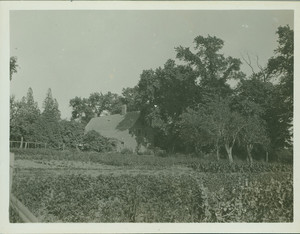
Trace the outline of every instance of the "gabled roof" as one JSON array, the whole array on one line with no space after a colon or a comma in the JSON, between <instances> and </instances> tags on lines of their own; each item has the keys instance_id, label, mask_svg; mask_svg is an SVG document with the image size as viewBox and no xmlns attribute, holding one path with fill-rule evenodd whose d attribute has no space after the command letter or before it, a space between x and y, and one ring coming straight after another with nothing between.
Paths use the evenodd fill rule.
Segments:
<instances>
[{"instance_id":1,"label":"gabled roof","mask_svg":"<svg viewBox=\"0 0 300 234\"><path fill-rule=\"evenodd\" d=\"M92 130L94 130L98 132L102 135L110 138L114 138L119 139L119 135L123 133L121 132L127 130L134 126L135 122L136 123L140 116L140 112L139 111L135 111L133 112L128 112L127 114L123 115L118 114L106 116L96 117L91 119L89 123L86 125L85 130L86 132Z\"/></svg>"}]
</instances>

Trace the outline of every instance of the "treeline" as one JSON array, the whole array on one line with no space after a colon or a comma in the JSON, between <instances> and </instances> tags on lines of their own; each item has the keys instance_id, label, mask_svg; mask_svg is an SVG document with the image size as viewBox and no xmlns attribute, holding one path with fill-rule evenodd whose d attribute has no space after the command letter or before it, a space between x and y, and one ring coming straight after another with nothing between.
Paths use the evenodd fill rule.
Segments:
<instances>
[{"instance_id":1,"label":"treeline","mask_svg":"<svg viewBox=\"0 0 300 234\"><path fill-rule=\"evenodd\" d=\"M33 99L32 89L20 102L11 97L11 139L20 139L45 141L52 145L62 142L70 147L74 147L82 142L84 126L95 116L100 116L104 111L114 114L121 113L121 104L127 104L128 111L139 110L143 121L154 129L155 139L153 147L159 147L169 152L177 152L213 155L217 158L226 157L233 162L233 155L241 155L252 161L252 154L257 158L272 159L276 158L283 149L292 149L293 103L293 77L294 49L293 30L288 26L277 28L278 46L273 55L264 66L260 64L257 57L254 65L250 56L242 59L251 68L252 74L248 76L240 70L242 60L221 54L224 43L222 39L212 36L197 36L194 40L194 48L180 46L175 48L177 61L170 59L162 67L143 71L136 87L123 89L122 96L108 92L107 94L93 93L87 98L75 97L69 101L72 108L72 117L70 121L61 120L57 101L52 98L50 89L47 94L41 113ZM237 86L229 85L233 81L237 82Z\"/></svg>"},{"instance_id":2,"label":"treeline","mask_svg":"<svg viewBox=\"0 0 300 234\"><path fill-rule=\"evenodd\" d=\"M269 157L275 160L283 149L292 149L293 103L293 71L294 55L293 30L288 26L278 28L277 32L278 38L278 46L274 53L265 66L260 65L257 57L254 66L249 55L243 60L252 69L252 74L248 76L240 70L241 60L230 56L226 57L221 51L225 41L213 36L199 36L194 39L194 48L187 48L180 46L175 49L178 63L170 59L163 66L156 69L144 70L136 87L130 90L132 99L130 104L141 111L143 119L156 130L155 145L165 149L170 152L179 152L205 154L212 154L219 158L223 156L233 162L233 154L243 156L252 162L252 155L268 160ZM233 88L230 84L234 79L238 85Z\"/></svg>"},{"instance_id":3,"label":"treeline","mask_svg":"<svg viewBox=\"0 0 300 234\"><path fill-rule=\"evenodd\" d=\"M106 138L94 131L89 132L85 134L84 129L86 122L85 123L86 118L80 118L83 116L75 116L71 118L71 120L62 120L57 100L52 95L51 89L48 90L43 103L43 110L39 110L38 103L34 100L33 91L30 87L25 98L24 96L19 102L13 95L10 99L10 141L20 141L19 148L27 147L26 142L42 143L46 143L47 148L63 149L68 148L76 148L79 150L91 150L100 152L103 151L112 151L115 147L115 140ZM109 93L101 96L107 97L115 96L115 94ZM78 98L77 97L69 102L71 103ZM120 111L115 108L118 113ZM93 118L92 114L89 118Z\"/></svg>"},{"instance_id":4,"label":"treeline","mask_svg":"<svg viewBox=\"0 0 300 234\"><path fill-rule=\"evenodd\" d=\"M71 119L80 121L81 123L86 124L94 117L98 117L105 112L105 114L121 114L122 104L130 104L127 106L129 107L128 111L133 111L132 106L130 103L132 100L131 92L131 88L124 88L121 96L115 93L109 92L105 94L98 92L91 93L89 97L87 98L76 97L70 100L70 105L72 108L72 115Z\"/></svg>"}]
</instances>

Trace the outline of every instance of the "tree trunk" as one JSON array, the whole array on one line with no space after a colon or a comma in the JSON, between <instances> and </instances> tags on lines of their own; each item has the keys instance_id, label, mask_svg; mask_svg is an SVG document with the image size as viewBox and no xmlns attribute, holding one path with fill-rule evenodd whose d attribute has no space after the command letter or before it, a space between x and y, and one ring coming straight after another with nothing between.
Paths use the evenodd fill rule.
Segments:
<instances>
[{"instance_id":1,"label":"tree trunk","mask_svg":"<svg viewBox=\"0 0 300 234\"><path fill-rule=\"evenodd\" d=\"M216 152L217 160L221 159L220 158L219 153L219 144L217 140L216 145Z\"/></svg>"},{"instance_id":2,"label":"tree trunk","mask_svg":"<svg viewBox=\"0 0 300 234\"><path fill-rule=\"evenodd\" d=\"M25 144L24 148L26 149L27 148L27 144L29 143L25 142Z\"/></svg>"},{"instance_id":3,"label":"tree trunk","mask_svg":"<svg viewBox=\"0 0 300 234\"><path fill-rule=\"evenodd\" d=\"M266 162L270 161L269 160L268 150L267 152L266 150Z\"/></svg>"},{"instance_id":4,"label":"tree trunk","mask_svg":"<svg viewBox=\"0 0 300 234\"><path fill-rule=\"evenodd\" d=\"M233 147L228 144L225 144L225 146L228 156L230 163L234 162L233 161L232 153L232 149Z\"/></svg>"},{"instance_id":5,"label":"tree trunk","mask_svg":"<svg viewBox=\"0 0 300 234\"><path fill-rule=\"evenodd\" d=\"M221 159L220 158L219 153L219 148L218 146L216 150L217 160Z\"/></svg>"},{"instance_id":6,"label":"tree trunk","mask_svg":"<svg viewBox=\"0 0 300 234\"><path fill-rule=\"evenodd\" d=\"M22 148L23 146L23 137L22 135L21 140L20 147L18 148Z\"/></svg>"},{"instance_id":7,"label":"tree trunk","mask_svg":"<svg viewBox=\"0 0 300 234\"><path fill-rule=\"evenodd\" d=\"M251 144L247 144L247 147L248 159L251 165L252 165L253 161L252 155L251 152L253 148L253 145Z\"/></svg>"},{"instance_id":8,"label":"tree trunk","mask_svg":"<svg viewBox=\"0 0 300 234\"><path fill-rule=\"evenodd\" d=\"M80 152L80 148L79 150L78 144L76 144L76 148L77 152Z\"/></svg>"}]
</instances>

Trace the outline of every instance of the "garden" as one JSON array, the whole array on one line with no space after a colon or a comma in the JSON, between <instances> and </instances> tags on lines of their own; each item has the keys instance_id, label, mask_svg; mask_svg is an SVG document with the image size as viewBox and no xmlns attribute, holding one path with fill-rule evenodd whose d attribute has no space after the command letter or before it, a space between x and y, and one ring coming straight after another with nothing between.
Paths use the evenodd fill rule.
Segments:
<instances>
[{"instance_id":1,"label":"garden","mask_svg":"<svg viewBox=\"0 0 300 234\"><path fill-rule=\"evenodd\" d=\"M185 155L170 155L163 157L152 155L141 155L113 153L79 152L47 150L24 150L17 149L15 153L15 168L12 189L13 194L35 215L40 222L87 222L91 223L116 222L146 222L150 223L175 222L293 222L293 165L286 163L274 163L256 162L252 164L242 161L237 161L233 163L223 160L216 161ZM17 215L11 212L11 222L19 222Z\"/></svg>"}]
</instances>

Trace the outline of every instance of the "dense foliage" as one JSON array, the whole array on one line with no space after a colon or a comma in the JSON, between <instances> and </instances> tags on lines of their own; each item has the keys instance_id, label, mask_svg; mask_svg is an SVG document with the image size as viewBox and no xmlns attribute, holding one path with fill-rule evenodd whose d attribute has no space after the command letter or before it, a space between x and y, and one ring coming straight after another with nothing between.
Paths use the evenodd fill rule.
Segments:
<instances>
[{"instance_id":1,"label":"dense foliage","mask_svg":"<svg viewBox=\"0 0 300 234\"><path fill-rule=\"evenodd\" d=\"M108 138L104 137L96 131L93 130L88 132L83 136L82 145L83 150L90 151L102 152L106 152L115 151L116 149L116 141L113 139Z\"/></svg>"},{"instance_id":2,"label":"dense foliage","mask_svg":"<svg viewBox=\"0 0 300 234\"><path fill-rule=\"evenodd\" d=\"M90 94L89 98L84 98L76 97L70 100L70 105L72 108L72 118L73 120L77 120L85 124L89 122L91 118L95 117L95 116L99 117L102 113L106 111L110 114L117 114L121 113L122 99L118 94L113 93L109 92L105 94L99 93L100 92L96 92L91 94Z\"/></svg>"},{"instance_id":3,"label":"dense foliage","mask_svg":"<svg viewBox=\"0 0 300 234\"><path fill-rule=\"evenodd\" d=\"M199 178L188 175L168 176L143 175L133 176L106 176L102 175L95 177L84 175L70 175L60 176L40 176L30 177L24 176L15 178L13 189L14 194L43 222L293 222L293 184L291 175L287 174L276 180L271 177L257 177L248 175L246 179L239 175L231 176L230 180L226 177L213 177L208 179L209 174ZM220 187L212 186L212 182L219 182ZM210 191L209 186L216 189Z\"/></svg>"},{"instance_id":4,"label":"dense foliage","mask_svg":"<svg viewBox=\"0 0 300 234\"><path fill-rule=\"evenodd\" d=\"M207 37L199 36L194 39L194 49L180 46L176 48L176 58L180 60L179 66L174 60L168 60L163 67L143 71L138 84L135 88L135 105L141 110L144 121L155 129L157 141L155 145L172 152L214 152L218 160L225 151L230 162L234 161L233 152L237 150L243 158L247 157L248 161L253 162L253 152L261 151L259 155L271 155L270 160L277 160L278 152L285 147L291 148L292 143L293 109L293 30L288 26L278 27L278 48L274 51L275 55L271 57L266 65L262 66L256 61L260 71L256 73L251 64L251 60L243 60L252 68L253 74L247 76L240 69L241 61L230 56L226 57L221 51L225 43L222 39L208 35ZM235 79L237 83L236 89L230 84ZM267 161L269 156L263 156Z\"/></svg>"}]
</instances>

